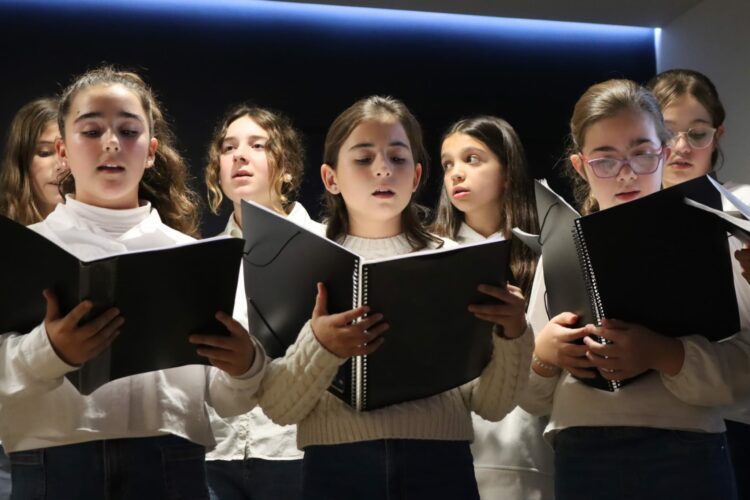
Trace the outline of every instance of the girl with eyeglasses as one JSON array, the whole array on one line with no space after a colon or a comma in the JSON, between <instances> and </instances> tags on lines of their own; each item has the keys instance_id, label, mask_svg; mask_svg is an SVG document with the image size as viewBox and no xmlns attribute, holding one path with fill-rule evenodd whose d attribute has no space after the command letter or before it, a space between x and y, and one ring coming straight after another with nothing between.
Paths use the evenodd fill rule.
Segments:
<instances>
[{"instance_id":1,"label":"girl with eyeglasses","mask_svg":"<svg viewBox=\"0 0 750 500\"><path fill-rule=\"evenodd\" d=\"M701 370L719 359L703 337L670 338L637 324L609 318L602 321L602 326L574 327L577 319L572 312L562 313L548 321L544 305L546 291L540 263L529 305L529 317L537 336L529 385L520 405L530 413L551 416L544 435L555 447L555 495L558 500L616 498L673 498L677 492L682 499L737 498L731 462L726 445L720 398L731 399L721 388L728 385L727 373L743 369L739 358L727 370ZM665 126L657 102L647 90L628 80L612 80L590 87L577 102L571 121L569 168L584 214L610 208L655 193L661 188L662 169L671 152L668 144L671 134ZM610 381L644 375L616 393L591 388L572 377L592 377L595 369ZM745 324L750 317L750 288L743 280L735 279L736 286L743 285L740 309ZM587 337L593 333L612 342L604 346ZM695 358L707 360L702 366Z\"/></svg>"},{"instance_id":2,"label":"girl with eyeglasses","mask_svg":"<svg viewBox=\"0 0 750 500\"><path fill-rule=\"evenodd\" d=\"M674 69L660 73L648 83L660 105L667 127L674 133L670 143L672 151L664 170L663 181L665 188L715 171L717 163L721 165L724 159L718 141L724 132L725 111L713 82L705 75L696 71L684 69ZM750 451L745 444L750 442L750 409L737 410L727 415L727 435L733 460L740 498L750 498L750 481L744 471L750 470ZM742 249L741 243L735 238L730 238L730 245L740 265L744 269L743 276L750 280L750 249ZM750 186L726 182L724 186L746 202L750 201ZM735 209L726 199L723 206L726 211Z\"/></svg>"},{"instance_id":3,"label":"girl with eyeglasses","mask_svg":"<svg viewBox=\"0 0 750 500\"><path fill-rule=\"evenodd\" d=\"M673 134L668 143L671 149L671 154L666 163L663 174L663 187L669 187L716 171L723 164L724 158L719 141L725 131L724 122L726 114L715 85L707 76L696 71L685 69L673 69L658 74L647 85L657 99L667 127ZM750 186L727 182L725 186L746 202L750 202Z\"/></svg>"}]
</instances>

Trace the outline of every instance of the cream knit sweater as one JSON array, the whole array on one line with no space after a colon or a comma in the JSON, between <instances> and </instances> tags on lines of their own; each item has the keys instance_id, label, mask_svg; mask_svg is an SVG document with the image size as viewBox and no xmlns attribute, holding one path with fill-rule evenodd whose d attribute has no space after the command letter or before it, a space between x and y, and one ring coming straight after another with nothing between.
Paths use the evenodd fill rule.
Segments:
<instances>
[{"instance_id":1,"label":"cream knit sweater","mask_svg":"<svg viewBox=\"0 0 750 500\"><path fill-rule=\"evenodd\" d=\"M261 387L260 404L266 414L279 425L298 423L298 447L302 449L310 445L334 444L382 439L423 439L472 441L473 433L470 411L474 411L486 419L498 421L516 406L516 400L528 377L528 368L533 347L533 334L530 327L517 339L507 340L497 336L493 337L494 353L490 362L478 378L462 386L431 397L399 404L368 412L357 412L326 391L340 366L346 361L327 351L317 340L308 322L304 326L296 342L288 350L284 357L276 359L269 365ZM348 236L342 244L362 256L370 259L407 253L412 250L404 235L375 240Z\"/></svg>"}]
</instances>

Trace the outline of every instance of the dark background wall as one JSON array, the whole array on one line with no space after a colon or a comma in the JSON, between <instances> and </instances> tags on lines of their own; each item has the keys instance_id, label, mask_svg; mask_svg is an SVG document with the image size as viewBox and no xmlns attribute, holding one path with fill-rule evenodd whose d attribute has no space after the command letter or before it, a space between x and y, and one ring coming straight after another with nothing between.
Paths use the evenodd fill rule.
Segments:
<instances>
[{"instance_id":1,"label":"dark background wall","mask_svg":"<svg viewBox=\"0 0 750 500\"><path fill-rule=\"evenodd\" d=\"M393 95L405 101L422 123L430 156L438 159L440 134L450 123L464 116L480 113L496 114L508 120L522 137L534 177L551 177L553 186L564 190L564 183L552 169L564 152L567 123L576 100L590 84L611 78L630 78L643 83L655 73L654 33L649 29L533 21L257 1L218 0L0 1L0 133L4 140L12 114L27 100L58 92L75 75L105 61L139 71L158 93L173 124L182 151L189 160L200 190L206 148L215 124L229 105L246 100L287 112L304 134L308 153L306 176L300 200L315 214L322 189L318 174L325 131L335 116L360 97L376 93ZM420 201L432 205L442 181L437 160L432 162L431 180ZM219 219L205 212L203 234L212 235L221 229L229 209Z\"/></svg>"}]
</instances>

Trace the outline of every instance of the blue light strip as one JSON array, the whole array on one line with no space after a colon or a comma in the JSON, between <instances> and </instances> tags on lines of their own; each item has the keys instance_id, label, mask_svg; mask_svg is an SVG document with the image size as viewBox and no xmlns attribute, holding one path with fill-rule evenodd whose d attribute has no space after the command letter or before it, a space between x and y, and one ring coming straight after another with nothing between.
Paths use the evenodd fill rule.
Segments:
<instances>
[{"instance_id":1,"label":"blue light strip","mask_svg":"<svg viewBox=\"0 0 750 500\"><path fill-rule=\"evenodd\" d=\"M662 28L654 28L654 44L656 64L656 69L657 73L664 71L661 64L661 54L662 50L661 46L662 42Z\"/></svg>"},{"instance_id":2,"label":"blue light strip","mask_svg":"<svg viewBox=\"0 0 750 500\"><path fill-rule=\"evenodd\" d=\"M85 10L89 12L146 14L167 15L171 18L178 17L187 17L205 20L222 20L276 22L289 22L321 27L331 26L338 30L414 30L422 33L429 32L442 35L459 34L469 34L476 31L505 38L517 36L545 41L552 39L586 38L605 39L612 41L623 41L656 36L653 28L554 21L518 19L470 15L397 10L363 7L340 6L261 0L108 0L104 2L100 0L0 0L0 8L4 5L26 8L51 8L72 12Z\"/></svg>"}]
</instances>

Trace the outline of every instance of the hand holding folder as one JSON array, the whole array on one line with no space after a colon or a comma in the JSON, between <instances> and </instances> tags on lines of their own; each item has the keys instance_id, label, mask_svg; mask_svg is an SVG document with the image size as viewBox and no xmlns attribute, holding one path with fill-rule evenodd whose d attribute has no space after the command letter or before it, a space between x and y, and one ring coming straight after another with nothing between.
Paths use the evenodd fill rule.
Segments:
<instances>
[{"instance_id":1,"label":"hand holding folder","mask_svg":"<svg viewBox=\"0 0 750 500\"><path fill-rule=\"evenodd\" d=\"M88 394L111 380L136 374L191 364L208 364L206 358L197 354L195 347L188 342L189 335L195 333L227 336L227 330L215 317L217 311L233 311L243 240L225 237L214 238L163 248L112 255L84 262L35 231L0 216L0 240L10 243L0 246L0 332L27 333L47 318L47 326L52 325L53 334L66 341L72 336L79 339L74 348L64 347L60 353L65 361L81 367L66 376L82 394ZM56 300L48 306L41 294L44 289L54 290ZM112 324L112 307L117 307L125 322ZM115 338L111 335L118 330L122 332ZM79 315L85 322L78 326Z\"/></svg>"},{"instance_id":2,"label":"hand holding folder","mask_svg":"<svg viewBox=\"0 0 750 500\"><path fill-rule=\"evenodd\" d=\"M46 301L46 311L44 319L45 327L50 343L58 356L67 364L75 366L82 365L109 347L119 333L124 320L119 311L116 307L111 307L95 317L88 317L94 305L90 300L84 300L64 315L61 312L58 298L53 289L46 289L43 294Z\"/></svg>"},{"instance_id":3,"label":"hand holding folder","mask_svg":"<svg viewBox=\"0 0 750 500\"><path fill-rule=\"evenodd\" d=\"M334 348L339 355L352 356L340 369L328 391L357 410L370 410L397 403L431 396L459 386L479 376L491 357L493 324L479 319L469 311L469 305L498 302L476 288L481 284L504 286L511 242L497 240L455 248L424 251L375 260L366 260L342 246L310 231L258 205L243 201L243 232L247 242L244 260L245 285L248 304L250 332L260 340L271 357L283 356L315 309L313 330L324 347L327 339L334 338L334 331L344 332L347 338ZM374 317L365 316L365 327L346 324L362 315L369 310ZM371 344L366 331L371 328L384 339ZM324 283L325 307L321 295L316 299L315 291L317 283ZM380 313L390 328L384 334L376 319Z\"/></svg>"},{"instance_id":4,"label":"hand holding folder","mask_svg":"<svg viewBox=\"0 0 750 500\"><path fill-rule=\"evenodd\" d=\"M341 358L347 358L372 354L384 342L381 336L388 328L388 323L380 323L384 316L379 313L368 315L370 307L362 306L336 314L329 314L327 307L327 291L323 283L317 283L318 290L314 308L312 313L311 326L319 342L328 350Z\"/></svg>"},{"instance_id":5,"label":"hand holding folder","mask_svg":"<svg viewBox=\"0 0 750 500\"><path fill-rule=\"evenodd\" d=\"M541 234L544 274L547 291L546 304L550 318L566 311L575 313L579 319L577 326L591 324L601 327L608 318L627 322L631 326L619 328L635 331L635 325L641 325L650 331L672 338L693 334L703 335L711 340L721 340L739 331L739 319L726 233L718 219L687 206L683 198L688 198L707 207L720 206L720 195L707 178L702 177L622 205L581 217L555 193L538 182L536 186L537 209L542 225ZM598 356L593 364L602 368L594 373L596 377L581 377L583 382L600 389L615 390L634 379L627 377L639 372L638 362L623 362L624 372L606 372L616 368ZM650 349L657 349L661 340L644 334ZM594 355L612 353L613 347L594 348ZM600 343L606 343L608 339L600 335L595 338ZM604 333L594 328L590 333ZM639 349L628 349L629 355Z\"/></svg>"}]
</instances>

